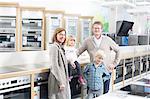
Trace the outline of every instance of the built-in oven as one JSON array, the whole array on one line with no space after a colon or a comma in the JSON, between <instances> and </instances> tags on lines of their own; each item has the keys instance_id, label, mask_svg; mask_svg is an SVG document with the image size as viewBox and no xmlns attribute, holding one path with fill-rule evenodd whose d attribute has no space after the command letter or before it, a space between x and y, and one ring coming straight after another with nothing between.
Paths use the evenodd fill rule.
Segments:
<instances>
[{"instance_id":1,"label":"built-in oven","mask_svg":"<svg viewBox=\"0 0 150 99\"><path fill-rule=\"evenodd\" d=\"M31 95L30 94L30 88L28 88L29 86L18 86L18 87L11 89L13 90L8 90L7 92L3 93L1 93L0 98L1 99L30 99ZM27 87L27 88L26 88L26 87Z\"/></svg>"},{"instance_id":2,"label":"built-in oven","mask_svg":"<svg viewBox=\"0 0 150 99\"><path fill-rule=\"evenodd\" d=\"M49 72L44 72L46 73L40 73L39 75L39 73L35 75L34 86L34 93L35 91L34 99L48 99L48 78Z\"/></svg>"},{"instance_id":3,"label":"built-in oven","mask_svg":"<svg viewBox=\"0 0 150 99\"><path fill-rule=\"evenodd\" d=\"M123 70L124 60L125 59L121 60L117 66L115 68L115 76L116 74L114 82L115 84L121 82L123 79Z\"/></svg>"},{"instance_id":4,"label":"built-in oven","mask_svg":"<svg viewBox=\"0 0 150 99\"><path fill-rule=\"evenodd\" d=\"M0 99L31 99L31 84L30 75L27 76L13 77L12 78L0 79ZM48 75L49 73L47 72L45 73L41 73L35 74L34 87L34 99L48 99Z\"/></svg>"},{"instance_id":5,"label":"built-in oven","mask_svg":"<svg viewBox=\"0 0 150 99\"><path fill-rule=\"evenodd\" d=\"M22 50L41 50L42 35L42 19L31 19L23 18L22 21Z\"/></svg>"},{"instance_id":6,"label":"built-in oven","mask_svg":"<svg viewBox=\"0 0 150 99\"><path fill-rule=\"evenodd\" d=\"M140 75L140 60L141 62L140 58L141 57L134 57L134 76Z\"/></svg>"},{"instance_id":7,"label":"built-in oven","mask_svg":"<svg viewBox=\"0 0 150 99\"><path fill-rule=\"evenodd\" d=\"M125 72L124 70L125 77L125 81L127 79L132 78L132 77L133 68L132 70L133 65L133 59L131 58L127 58L129 59L125 59Z\"/></svg>"},{"instance_id":8,"label":"built-in oven","mask_svg":"<svg viewBox=\"0 0 150 99\"><path fill-rule=\"evenodd\" d=\"M16 17L14 16L0 16L0 51L15 51L16 48L15 47L16 42L15 38L16 34Z\"/></svg>"},{"instance_id":9,"label":"built-in oven","mask_svg":"<svg viewBox=\"0 0 150 99\"><path fill-rule=\"evenodd\" d=\"M148 62L147 71L150 71L150 55L148 55Z\"/></svg>"},{"instance_id":10,"label":"built-in oven","mask_svg":"<svg viewBox=\"0 0 150 99\"><path fill-rule=\"evenodd\" d=\"M17 77L2 79L0 79L0 99L30 99L31 95L30 92L31 94L30 81L30 76L19 76L21 77Z\"/></svg>"},{"instance_id":11,"label":"built-in oven","mask_svg":"<svg viewBox=\"0 0 150 99\"><path fill-rule=\"evenodd\" d=\"M145 73L148 65L147 66L148 56L146 55L144 56L142 56L141 62L142 64L141 69L141 73Z\"/></svg>"}]
</instances>

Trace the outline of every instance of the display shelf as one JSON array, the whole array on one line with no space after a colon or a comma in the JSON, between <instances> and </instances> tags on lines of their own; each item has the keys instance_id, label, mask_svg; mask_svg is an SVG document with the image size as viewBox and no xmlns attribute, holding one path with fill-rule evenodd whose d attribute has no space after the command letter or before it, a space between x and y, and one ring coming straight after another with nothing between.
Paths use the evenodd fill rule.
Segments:
<instances>
[{"instance_id":1,"label":"display shelf","mask_svg":"<svg viewBox=\"0 0 150 99\"><path fill-rule=\"evenodd\" d=\"M79 18L80 22L79 26L79 30L80 36L79 34L80 39L79 37L80 41L80 43L82 43L84 39L90 36L91 35L92 35L91 29L92 25L92 22L94 17L92 16L80 16Z\"/></svg>"},{"instance_id":2,"label":"display shelf","mask_svg":"<svg viewBox=\"0 0 150 99\"><path fill-rule=\"evenodd\" d=\"M123 72L124 68L123 70L124 66L123 68L124 64L124 60L121 60L119 64L119 65L116 66L114 72L114 78L115 76L114 82L115 84L120 82L123 81L123 76L124 70Z\"/></svg>"},{"instance_id":3,"label":"display shelf","mask_svg":"<svg viewBox=\"0 0 150 99\"><path fill-rule=\"evenodd\" d=\"M24 6L20 7L20 34L21 32L20 39L20 50L23 51L29 51L44 50L44 26L45 28L44 24L45 20L44 22L44 16L45 16L44 14L45 8L41 7L35 7Z\"/></svg>"},{"instance_id":4,"label":"display shelf","mask_svg":"<svg viewBox=\"0 0 150 99\"><path fill-rule=\"evenodd\" d=\"M63 21L64 11L50 10L45 10L45 28L46 26L45 31L46 34L45 38L45 42L46 48L44 49L47 49L49 43L52 43L52 37L55 29L59 27L64 27L64 21L63 23L64 19Z\"/></svg>"},{"instance_id":5,"label":"display shelf","mask_svg":"<svg viewBox=\"0 0 150 99\"><path fill-rule=\"evenodd\" d=\"M114 75L113 79L112 88L114 90L119 89L124 86L128 85L132 82L140 79L144 76L149 74L150 70L149 72L150 64L150 59L149 46L133 46L132 48L130 47L126 47L127 50L125 51L123 47L119 49L123 49L121 51L122 56L121 54L121 60L118 66L117 65L113 72L113 77ZM120 76L122 78L120 78L121 80L117 82L115 81L118 80L118 75L124 75L122 76L124 77ZM123 73L121 67L119 70L118 67L119 67L122 66L123 68ZM128 52L128 58L126 55ZM130 54L132 51L132 55ZM123 63L124 60L124 65ZM118 71L120 72L115 72Z\"/></svg>"},{"instance_id":6,"label":"display shelf","mask_svg":"<svg viewBox=\"0 0 150 99\"><path fill-rule=\"evenodd\" d=\"M79 40L80 42L79 37L79 16L81 15L77 14L64 14L64 25L67 33L67 37L68 35L72 35L76 37L76 46L79 46Z\"/></svg>"},{"instance_id":7,"label":"display shelf","mask_svg":"<svg viewBox=\"0 0 150 99\"><path fill-rule=\"evenodd\" d=\"M17 25L18 21L18 10L19 4L14 2L6 3L8 2L0 2L0 13L1 11L0 16L0 52L7 52L18 51L18 23Z\"/></svg>"}]
</instances>

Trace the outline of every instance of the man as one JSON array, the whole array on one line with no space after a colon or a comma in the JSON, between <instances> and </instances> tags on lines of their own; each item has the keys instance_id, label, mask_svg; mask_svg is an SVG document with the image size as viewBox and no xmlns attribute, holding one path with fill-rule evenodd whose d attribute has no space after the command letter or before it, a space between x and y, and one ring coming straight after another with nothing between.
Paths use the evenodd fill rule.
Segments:
<instances>
[{"instance_id":1,"label":"man","mask_svg":"<svg viewBox=\"0 0 150 99\"><path fill-rule=\"evenodd\" d=\"M107 69L110 73L110 75L116 65L119 63L119 53L120 55L119 47L110 37L102 35L103 26L101 22L100 21L96 21L92 26L92 33L94 34L86 39L85 40L79 49L78 48L77 54L78 56L82 54L83 52L87 50L88 54L89 52L90 57L90 61L93 62L94 62L94 55L96 51L100 49L103 50L106 56L104 59L104 63ZM108 92L109 90L110 79L104 82L104 94ZM112 54L112 53L110 52L114 51L115 52L115 56L113 59Z\"/></svg>"}]
</instances>

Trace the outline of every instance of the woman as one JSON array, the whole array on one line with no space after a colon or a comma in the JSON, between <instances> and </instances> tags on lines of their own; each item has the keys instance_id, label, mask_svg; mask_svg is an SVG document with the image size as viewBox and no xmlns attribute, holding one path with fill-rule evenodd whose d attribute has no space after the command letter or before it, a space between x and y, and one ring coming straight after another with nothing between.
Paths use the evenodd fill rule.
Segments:
<instances>
[{"instance_id":1,"label":"woman","mask_svg":"<svg viewBox=\"0 0 150 99\"><path fill-rule=\"evenodd\" d=\"M52 43L54 44L50 44L49 52L50 60L50 72L48 82L48 93L49 99L71 99L70 92L69 82L68 77L68 71L67 60L65 56L65 52L63 46L66 40L66 33L65 29L61 28L57 28L54 33L52 40Z\"/></svg>"}]
</instances>

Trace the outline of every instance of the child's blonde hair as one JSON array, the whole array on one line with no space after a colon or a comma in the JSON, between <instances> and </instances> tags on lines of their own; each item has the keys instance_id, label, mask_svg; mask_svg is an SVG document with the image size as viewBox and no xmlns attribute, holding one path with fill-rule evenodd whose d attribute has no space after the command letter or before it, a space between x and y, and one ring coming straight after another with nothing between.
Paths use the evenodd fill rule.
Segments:
<instances>
[{"instance_id":1,"label":"child's blonde hair","mask_svg":"<svg viewBox=\"0 0 150 99\"><path fill-rule=\"evenodd\" d=\"M70 34L67 38L66 42L66 46L69 46L69 42L72 38L75 42L76 41L75 36L71 35Z\"/></svg>"},{"instance_id":2,"label":"child's blonde hair","mask_svg":"<svg viewBox=\"0 0 150 99\"><path fill-rule=\"evenodd\" d=\"M98 56L102 58L102 60L105 56L105 54L103 50L98 50L97 52L96 50L95 57L97 57Z\"/></svg>"}]
</instances>

